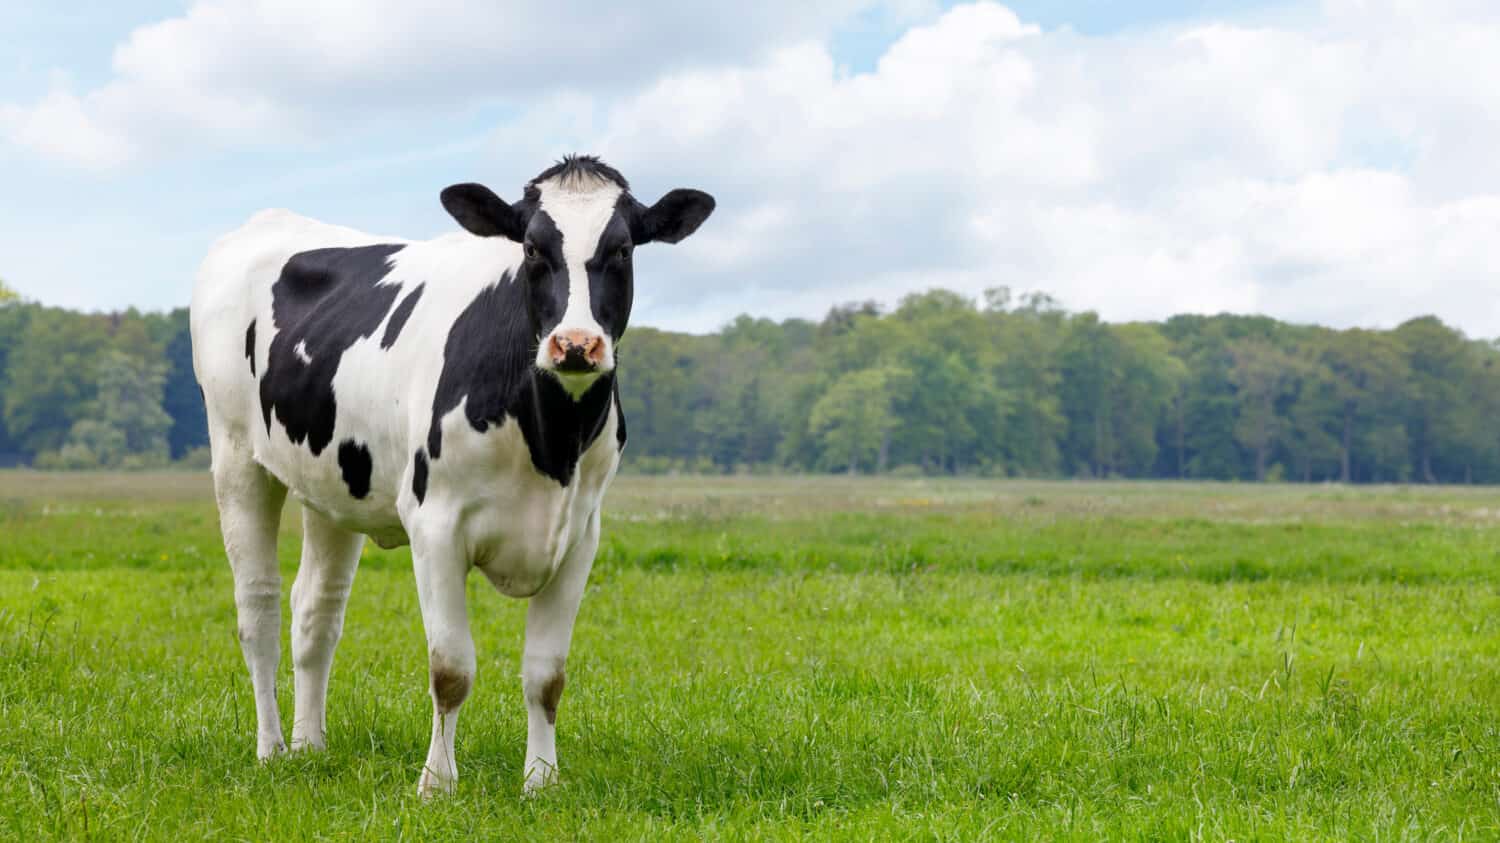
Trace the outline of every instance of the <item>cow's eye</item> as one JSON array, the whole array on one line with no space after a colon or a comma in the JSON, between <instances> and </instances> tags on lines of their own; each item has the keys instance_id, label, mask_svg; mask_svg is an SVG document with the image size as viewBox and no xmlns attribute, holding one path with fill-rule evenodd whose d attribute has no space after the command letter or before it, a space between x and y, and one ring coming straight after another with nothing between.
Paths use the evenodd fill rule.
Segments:
<instances>
[{"instance_id":1,"label":"cow's eye","mask_svg":"<svg viewBox=\"0 0 1500 843\"><path fill-rule=\"evenodd\" d=\"M631 255L631 249L627 244L618 248L617 255L618 259L622 261L626 261L630 259Z\"/></svg>"},{"instance_id":2,"label":"cow's eye","mask_svg":"<svg viewBox=\"0 0 1500 843\"><path fill-rule=\"evenodd\" d=\"M540 259L540 252L533 243L526 243L524 246L524 253L527 260L532 261L536 261Z\"/></svg>"}]
</instances>

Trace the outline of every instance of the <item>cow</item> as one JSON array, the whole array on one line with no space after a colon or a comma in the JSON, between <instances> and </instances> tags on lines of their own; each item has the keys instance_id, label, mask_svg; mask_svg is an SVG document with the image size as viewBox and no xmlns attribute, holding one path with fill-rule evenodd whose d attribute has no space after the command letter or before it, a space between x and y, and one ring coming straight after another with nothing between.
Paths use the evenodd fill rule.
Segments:
<instances>
[{"instance_id":1,"label":"cow","mask_svg":"<svg viewBox=\"0 0 1500 843\"><path fill-rule=\"evenodd\" d=\"M524 787L528 794L556 778L555 726L575 618L598 545L602 497L617 468L627 434L616 382L617 350L633 305L633 249L648 242L676 243L696 231L716 206L709 193L675 189L648 207L634 198L623 175L594 156L568 156L527 183L521 200L509 204L479 183L456 184L441 191L441 204L463 229L422 242L374 236L278 210L262 211L211 247L195 281L190 320L195 370L207 409L214 486L225 550L232 569L239 641L253 684L260 760L286 751L275 689L280 650L281 585L275 540L287 491L302 504L303 546L291 593L294 711L291 752L325 746L325 699L331 664L364 539L388 548L409 544L426 640L433 715L430 746L417 788L426 797L456 786L455 730L459 711L475 682L476 657L466 605L465 578L476 568L504 595L529 599L520 674L528 724Z\"/></svg>"}]
</instances>

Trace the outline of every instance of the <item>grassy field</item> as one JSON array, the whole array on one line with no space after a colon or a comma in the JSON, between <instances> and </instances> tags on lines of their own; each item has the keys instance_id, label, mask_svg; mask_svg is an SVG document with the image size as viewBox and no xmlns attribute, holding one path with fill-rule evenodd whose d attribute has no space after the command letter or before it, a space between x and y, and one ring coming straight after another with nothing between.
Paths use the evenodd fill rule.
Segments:
<instances>
[{"instance_id":1,"label":"grassy field","mask_svg":"<svg viewBox=\"0 0 1500 843\"><path fill-rule=\"evenodd\" d=\"M601 553L580 618L558 727L563 783L536 800L520 799L525 726L518 676L523 606L470 581L480 678L460 723L460 792L428 805L414 795L430 722L423 641L407 551L366 550L330 688L330 750L256 764L249 681L235 641L231 584L205 479L197 476L55 476L0 472L0 838L195 839L781 839L1500 840L1500 490L891 480L622 478L611 495ZM298 551L297 516L289 508L281 553L288 590ZM283 657L282 709L290 721L290 665Z\"/></svg>"}]
</instances>

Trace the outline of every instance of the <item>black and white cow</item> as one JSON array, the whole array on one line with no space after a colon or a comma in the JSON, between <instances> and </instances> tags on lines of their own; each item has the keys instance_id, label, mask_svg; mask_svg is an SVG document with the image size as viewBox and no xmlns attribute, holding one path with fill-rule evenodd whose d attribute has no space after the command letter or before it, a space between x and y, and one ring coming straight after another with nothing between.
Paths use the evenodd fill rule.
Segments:
<instances>
[{"instance_id":1,"label":"black and white cow","mask_svg":"<svg viewBox=\"0 0 1500 843\"><path fill-rule=\"evenodd\" d=\"M453 741L458 712L474 681L476 664L465 599L465 577L476 567L505 595L530 598L521 673L528 718L527 791L551 781L556 769L554 726L574 620L598 544L601 502L627 436L615 382L616 349L632 307L632 250L648 242L675 243L693 233L715 208L709 194L676 189L648 208L631 196L626 179L594 157L569 157L527 183L522 200L509 205L483 186L463 183L442 191L442 204L466 231L419 242L377 237L281 211L264 211L214 245L199 274L190 310L195 366L207 406L215 486L225 547L234 575L239 636L254 688L261 759L285 749L274 687L280 652L280 586L276 549L279 516L288 488L302 504L304 543L291 595L295 709L291 749L323 747L327 681L364 535L387 547L410 543L427 643L434 714L430 748L418 785L424 795L453 788L457 775Z\"/></svg>"}]
</instances>

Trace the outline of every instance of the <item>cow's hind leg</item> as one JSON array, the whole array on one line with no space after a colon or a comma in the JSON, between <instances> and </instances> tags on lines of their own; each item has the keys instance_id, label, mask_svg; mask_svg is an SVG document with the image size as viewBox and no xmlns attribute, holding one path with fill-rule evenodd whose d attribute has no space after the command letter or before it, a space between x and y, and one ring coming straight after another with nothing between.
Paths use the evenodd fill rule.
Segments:
<instances>
[{"instance_id":1,"label":"cow's hind leg","mask_svg":"<svg viewBox=\"0 0 1500 843\"><path fill-rule=\"evenodd\" d=\"M565 664L569 651L574 624L597 548L599 535L599 514L595 512L585 533L571 550L551 582L528 603L522 674L523 690L528 716L525 791L530 794L556 780L557 770L555 724L565 681Z\"/></svg>"},{"instance_id":2,"label":"cow's hind leg","mask_svg":"<svg viewBox=\"0 0 1500 843\"><path fill-rule=\"evenodd\" d=\"M365 537L339 527L320 514L303 506L303 547L300 565L291 593L293 620L291 633L294 671L294 713L292 749L324 748L326 733L326 692L334 652L341 635L345 608Z\"/></svg>"},{"instance_id":3,"label":"cow's hind leg","mask_svg":"<svg viewBox=\"0 0 1500 843\"><path fill-rule=\"evenodd\" d=\"M248 448L220 440L213 443L215 489L226 553L232 568L241 648L251 676L257 717L257 756L263 760L285 749L277 702L275 685L280 653L280 577L276 545L281 510L287 488L248 457Z\"/></svg>"}]
</instances>

